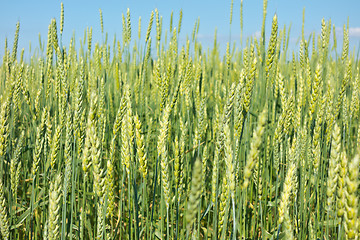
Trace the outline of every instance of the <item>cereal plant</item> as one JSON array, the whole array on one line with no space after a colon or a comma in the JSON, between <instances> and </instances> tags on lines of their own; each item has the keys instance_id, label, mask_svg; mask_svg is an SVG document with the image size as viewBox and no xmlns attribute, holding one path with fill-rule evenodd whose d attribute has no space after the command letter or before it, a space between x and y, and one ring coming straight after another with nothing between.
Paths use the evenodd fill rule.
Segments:
<instances>
[{"instance_id":1,"label":"cereal plant","mask_svg":"<svg viewBox=\"0 0 360 240\"><path fill-rule=\"evenodd\" d=\"M141 38L141 16L137 25L130 20L130 10L123 14L123 37L110 44L105 37L101 42L92 42L92 28L86 29L82 46L75 46L76 38L71 38L69 46L62 44L66 6L61 4L60 22L51 18L45 47L28 61L24 60L24 51L18 54L18 41L22 26L17 22L14 40L7 38L0 71L0 239L252 239L358 239L360 227L359 183L360 105L360 63L354 52L349 51L349 27L344 25L342 53L336 54L336 33L330 20L319 23L321 34L305 38L303 30L297 51L288 49L289 32L277 25L281 16L273 15L269 39L265 39L265 21L268 2L264 0L262 31L260 37L250 37L241 43L241 49L237 50L228 41L224 57L220 53L220 45L215 35L213 48L205 50L198 38L199 20L195 23L193 35L183 45L179 39L182 22L182 11L171 15L170 31L163 29L161 13L156 9L149 14L150 19L145 38ZM101 32L104 36L103 13L100 9ZM237 24L232 18L233 2L230 11L230 27ZM138 29L138 35L131 34L133 29ZM172 22L175 18L179 19L178 25Z\"/></svg>"}]
</instances>

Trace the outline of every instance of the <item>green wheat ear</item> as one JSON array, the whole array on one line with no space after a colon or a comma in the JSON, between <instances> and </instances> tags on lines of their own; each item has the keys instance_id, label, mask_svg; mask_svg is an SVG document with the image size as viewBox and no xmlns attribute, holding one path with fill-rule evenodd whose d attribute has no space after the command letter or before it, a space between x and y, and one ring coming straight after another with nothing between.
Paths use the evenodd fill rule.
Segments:
<instances>
[{"instance_id":1,"label":"green wheat ear","mask_svg":"<svg viewBox=\"0 0 360 240\"><path fill-rule=\"evenodd\" d=\"M258 162L259 160L260 147L262 143L262 137L265 130L265 126L267 119L267 107L265 107L259 117L258 125L254 133L250 148L249 156L244 169L244 175L243 188L247 188L250 183L250 179L252 172L252 171Z\"/></svg>"},{"instance_id":2,"label":"green wheat ear","mask_svg":"<svg viewBox=\"0 0 360 240\"><path fill-rule=\"evenodd\" d=\"M288 225L290 228L289 219L289 208L291 192L293 191L297 191L296 186L295 178L294 176L296 172L295 152L294 147L295 145L293 141L293 145L289 150L289 161L287 170L284 183L282 192L280 202L278 209L279 213L279 219L278 224L285 222L285 225Z\"/></svg>"},{"instance_id":3,"label":"green wheat ear","mask_svg":"<svg viewBox=\"0 0 360 240\"><path fill-rule=\"evenodd\" d=\"M135 115L134 117L135 131L135 136L136 140L137 150L139 165L139 169L142 174L143 178L145 179L147 175L148 170L147 169L147 158L145 150L144 137L142 133L141 126L142 126L140 121L138 115Z\"/></svg>"},{"instance_id":4,"label":"green wheat ear","mask_svg":"<svg viewBox=\"0 0 360 240\"><path fill-rule=\"evenodd\" d=\"M1 104L0 117L0 160L5 155L7 147L7 141L9 134L9 121L8 123L9 117L9 110L8 112L9 101L7 100Z\"/></svg>"},{"instance_id":5,"label":"green wheat ear","mask_svg":"<svg viewBox=\"0 0 360 240\"><path fill-rule=\"evenodd\" d=\"M165 196L164 196L167 209L169 208L170 200L170 196L169 175L169 166L168 168L169 163L167 146L167 142L169 131L169 123L170 107L168 104L163 111L162 118L160 122L160 131L158 139L158 146L157 144L158 151L158 155L160 160L161 172L161 179Z\"/></svg>"},{"instance_id":6,"label":"green wheat ear","mask_svg":"<svg viewBox=\"0 0 360 240\"><path fill-rule=\"evenodd\" d=\"M61 184L62 178L61 174L57 174L54 178L50 185L49 194L49 222L48 231L49 239L58 239L60 234L60 216L61 210L60 212L61 206Z\"/></svg>"},{"instance_id":7,"label":"green wheat ear","mask_svg":"<svg viewBox=\"0 0 360 240\"><path fill-rule=\"evenodd\" d=\"M20 136L19 136L15 152L10 164L10 171L11 175L10 177L11 187L11 191L15 199L16 199L18 186L19 184L19 178L21 167L21 161L19 161L21 156L24 145L25 132L23 131L22 131Z\"/></svg>"},{"instance_id":8,"label":"green wheat ear","mask_svg":"<svg viewBox=\"0 0 360 240\"><path fill-rule=\"evenodd\" d=\"M335 199L334 198L334 193L336 189L337 185L337 181L339 168L340 157L341 145L341 130L339 126L335 123L334 130L332 136L332 143L330 156L329 163L328 175L327 186L327 204L330 209Z\"/></svg>"},{"instance_id":9,"label":"green wheat ear","mask_svg":"<svg viewBox=\"0 0 360 240\"><path fill-rule=\"evenodd\" d=\"M103 21L103 16L101 8L99 9L100 19L101 31L103 34L104 30Z\"/></svg>"},{"instance_id":10,"label":"green wheat ear","mask_svg":"<svg viewBox=\"0 0 360 240\"><path fill-rule=\"evenodd\" d=\"M7 240L10 236L9 221L7 213L7 204L5 200L4 192L4 188L1 177L0 175L0 228L2 237Z\"/></svg>"},{"instance_id":11,"label":"green wheat ear","mask_svg":"<svg viewBox=\"0 0 360 240\"><path fill-rule=\"evenodd\" d=\"M272 24L272 28L270 38L266 59L266 68L265 66L266 77L267 81L270 77L270 72L273 66L273 63L276 57L276 49L278 38L277 39L278 33L278 24L277 15L275 14L273 18Z\"/></svg>"},{"instance_id":12,"label":"green wheat ear","mask_svg":"<svg viewBox=\"0 0 360 240\"><path fill-rule=\"evenodd\" d=\"M358 211L358 197L355 192L358 190L359 182L359 155L356 155L351 161L348 168L346 180L346 200L345 223L345 230L347 239L357 239L358 235L359 226Z\"/></svg>"},{"instance_id":13,"label":"green wheat ear","mask_svg":"<svg viewBox=\"0 0 360 240\"><path fill-rule=\"evenodd\" d=\"M149 22L146 34L145 41L146 42L148 42L150 35L153 23L154 15L154 11L151 12L151 13Z\"/></svg>"},{"instance_id":14,"label":"green wheat ear","mask_svg":"<svg viewBox=\"0 0 360 240\"><path fill-rule=\"evenodd\" d=\"M200 159L197 159L194 164L193 174L192 175L191 188L190 192L189 197L186 214L186 221L187 229L190 231L193 225L196 220L195 219L200 202L200 198L202 190L201 191L202 185L201 187L202 179L202 165Z\"/></svg>"},{"instance_id":15,"label":"green wheat ear","mask_svg":"<svg viewBox=\"0 0 360 240\"><path fill-rule=\"evenodd\" d=\"M130 14L130 10L128 7L127 11L126 24L126 41L128 44L131 40L131 21Z\"/></svg>"},{"instance_id":16,"label":"green wheat ear","mask_svg":"<svg viewBox=\"0 0 360 240\"><path fill-rule=\"evenodd\" d=\"M178 28L177 27L178 31L178 34L180 34L181 26L182 24L183 12L181 8L179 15Z\"/></svg>"},{"instance_id":17,"label":"green wheat ear","mask_svg":"<svg viewBox=\"0 0 360 240\"><path fill-rule=\"evenodd\" d=\"M15 59L16 61L17 52L18 44L19 36L20 26L20 22L17 22L16 27L16 29L14 39L13 48L11 58L11 63L14 63Z\"/></svg>"},{"instance_id":18,"label":"green wheat ear","mask_svg":"<svg viewBox=\"0 0 360 240\"><path fill-rule=\"evenodd\" d=\"M61 8L60 23L60 33L62 36L64 25L64 5L62 1L61 3Z\"/></svg>"}]
</instances>

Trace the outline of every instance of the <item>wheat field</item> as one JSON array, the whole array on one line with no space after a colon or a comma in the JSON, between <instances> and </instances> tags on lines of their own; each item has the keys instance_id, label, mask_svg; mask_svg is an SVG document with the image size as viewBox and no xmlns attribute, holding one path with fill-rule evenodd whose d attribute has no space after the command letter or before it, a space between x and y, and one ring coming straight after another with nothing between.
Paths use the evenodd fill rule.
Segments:
<instances>
[{"instance_id":1,"label":"wheat field","mask_svg":"<svg viewBox=\"0 0 360 240\"><path fill-rule=\"evenodd\" d=\"M227 42L225 55L220 53L221 46L215 34L213 48L204 49L198 38L199 20L195 23L193 32L182 46L179 40L182 21L182 10L174 14L180 20L176 24L171 14L170 29L163 29L161 17L157 9L152 12L145 36L141 36L141 24L130 22L130 9L122 15L122 37L109 43L100 9L100 20L103 42L92 43L92 28L87 28L81 42L73 37L68 46L63 45L64 7L61 3L60 21L51 20L46 41L29 60L24 60L24 50L17 52L21 23L17 23L13 46L6 40L0 70L0 239L250 239L358 239L360 230L359 217L359 163L358 151L360 143L359 107L360 63L354 52L349 51L349 27L344 25L342 50L338 54L335 30L330 20L320 22L321 34L305 36L303 28L297 50L289 50L289 30L278 26L278 15L267 16L267 1L264 0L262 36L248 37L240 49ZM265 37L265 17L273 19L269 38ZM231 7L229 25L233 24ZM138 36L132 36L134 29L138 29Z\"/></svg>"}]
</instances>

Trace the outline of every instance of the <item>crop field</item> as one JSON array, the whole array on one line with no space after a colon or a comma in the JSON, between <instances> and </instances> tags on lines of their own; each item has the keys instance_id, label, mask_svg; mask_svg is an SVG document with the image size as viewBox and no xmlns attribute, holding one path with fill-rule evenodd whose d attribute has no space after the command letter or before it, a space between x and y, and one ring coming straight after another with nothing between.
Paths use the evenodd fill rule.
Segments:
<instances>
[{"instance_id":1,"label":"crop field","mask_svg":"<svg viewBox=\"0 0 360 240\"><path fill-rule=\"evenodd\" d=\"M343 26L342 47L337 45L336 31L329 19L319 22L320 34L305 35L303 30L296 51L289 48L289 29L278 26L278 15L267 16L267 0L263 7L263 22L261 35L244 39L241 49L228 42L224 55L220 53L221 46L215 34L213 47L205 49L198 39L199 20L183 45L179 42L182 19L182 10L172 14L169 29L163 29L162 19L157 9L149 14L150 24L146 26L130 21L130 9L122 15L122 37L111 42L104 31L102 13L100 9L100 20L103 37L102 42L92 42L92 28L86 29L81 41L73 37L67 47L62 42L65 9L61 3L60 21L51 20L46 39L28 60L24 60L24 50L18 51L18 40L21 28L17 22L15 37L5 41L5 49L0 67L0 239L232 239L359 239L359 203L360 87L360 64L355 51L349 51L349 25ZM265 29L265 17L272 19L271 29ZM147 28L146 35L141 36L141 27ZM229 25L233 24L231 7Z\"/></svg>"}]
</instances>

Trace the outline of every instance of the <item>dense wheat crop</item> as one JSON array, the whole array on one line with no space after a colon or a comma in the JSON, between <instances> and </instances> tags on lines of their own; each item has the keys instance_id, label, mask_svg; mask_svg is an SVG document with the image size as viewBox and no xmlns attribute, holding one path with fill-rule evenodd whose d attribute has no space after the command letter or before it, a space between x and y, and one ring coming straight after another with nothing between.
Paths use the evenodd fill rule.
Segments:
<instances>
[{"instance_id":1,"label":"dense wheat crop","mask_svg":"<svg viewBox=\"0 0 360 240\"><path fill-rule=\"evenodd\" d=\"M336 35L330 20L319 23L320 35L301 36L297 51L288 50L289 30L278 26L278 16L272 16L272 27L268 31L271 38L265 38L266 1L264 1L262 36L247 38L240 50L228 43L224 57L219 53L220 45L215 36L213 48L205 50L197 39L199 20L195 24L193 32L183 46L178 42L182 21L182 12L171 18L170 29L163 29L162 18L157 10L152 11L145 38L141 33L141 26L130 21L130 11L124 14L122 39L109 43L105 33L101 9L100 17L103 42L92 43L92 28L87 29L79 45L75 46L78 40L73 37L68 47L62 44L64 18L63 4L59 23L54 18L49 25L47 40L30 60L24 61L24 51L17 53L20 24L16 24L16 32L12 48L6 40L0 72L0 239L357 239L359 235L359 163L358 150L360 142L359 108L360 64L354 53L349 51L348 26L344 26L342 52L337 54ZM231 14L230 26L234 24ZM176 25L173 18L180 19Z\"/></svg>"}]
</instances>

